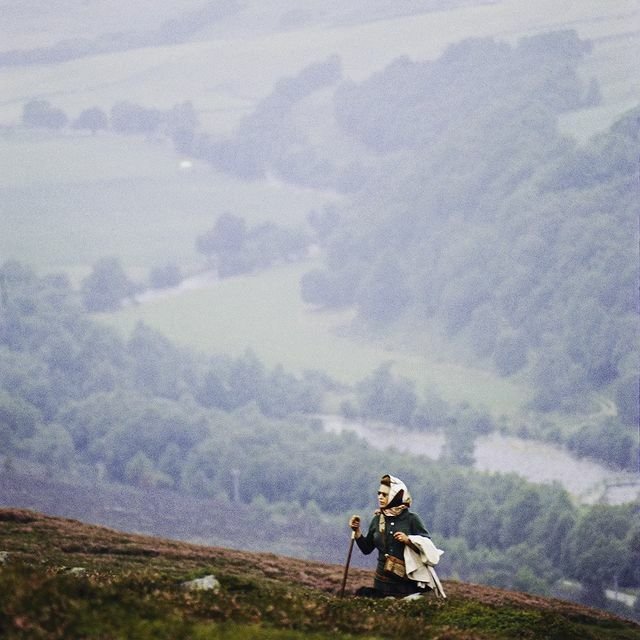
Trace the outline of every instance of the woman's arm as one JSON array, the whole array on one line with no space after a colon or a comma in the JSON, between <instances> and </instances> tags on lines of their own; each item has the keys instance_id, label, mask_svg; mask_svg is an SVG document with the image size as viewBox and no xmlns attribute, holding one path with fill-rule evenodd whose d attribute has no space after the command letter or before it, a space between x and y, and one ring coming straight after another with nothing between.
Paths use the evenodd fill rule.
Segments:
<instances>
[{"instance_id":1,"label":"woman's arm","mask_svg":"<svg viewBox=\"0 0 640 640\"><path fill-rule=\"evenodd\" d=\"M359 535L359 537L356 531L356 543L363 554L367 555L375 550L374 534L376 529L378 518L374 516L369 526L367 533Z\"/></svg>"}]
</instances>

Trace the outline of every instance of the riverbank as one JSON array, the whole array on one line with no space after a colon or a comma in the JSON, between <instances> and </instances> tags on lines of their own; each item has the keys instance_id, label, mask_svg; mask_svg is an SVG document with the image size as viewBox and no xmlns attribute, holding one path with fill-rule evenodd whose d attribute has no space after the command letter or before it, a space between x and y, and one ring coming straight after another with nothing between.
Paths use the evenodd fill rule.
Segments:
<instances>
[{"instance_id":1,"label":"riverbank","mask_svg":"<svg viewBox=\"0 0 640 640\"><path fill-rule=\"evenodd\" d=\"M640 474L612 469L592 459L580 458L563 448L548 443L495 433L476 438L473 469L491 473L515 473L532 482L539 483L559 483L581 504L594 504L600 502L611 504L623 504L640 498ZM445 442L443 432L420 432L395 425L355 421L336 416L325 416L321 417L325 431L335 433L347 431L354 433L379 450L395 449L400 452L422 455L435 460L439 459Z\"/></svg>"}]
</instances>

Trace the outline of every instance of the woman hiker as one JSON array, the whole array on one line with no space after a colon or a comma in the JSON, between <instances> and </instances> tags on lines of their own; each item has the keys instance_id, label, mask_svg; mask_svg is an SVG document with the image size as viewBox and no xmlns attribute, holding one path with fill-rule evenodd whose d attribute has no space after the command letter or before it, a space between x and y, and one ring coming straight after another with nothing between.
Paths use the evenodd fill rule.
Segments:
<instances>
[{"instance_id":1,"label":"woman hiker","mask_svg":"<svg viewBox=\"0 0 640 640\"><path fill-rule=\"evenodd\" d=\"M410 510L411 496L405 484L393 475L383 475L378 490L378 501L379 507L375 512L366 533L361 532L359 515L353 515L348 524L355 533L355 541L362 553L369 554L377 548L378 558L373 587L362 587L356 591L356 595L372 597L417 597L433 589L439 595L444 596L444 591L432 567L437 563L442 552L433 545L428 532L419 516Z\"/></svg>"}]
</instances>

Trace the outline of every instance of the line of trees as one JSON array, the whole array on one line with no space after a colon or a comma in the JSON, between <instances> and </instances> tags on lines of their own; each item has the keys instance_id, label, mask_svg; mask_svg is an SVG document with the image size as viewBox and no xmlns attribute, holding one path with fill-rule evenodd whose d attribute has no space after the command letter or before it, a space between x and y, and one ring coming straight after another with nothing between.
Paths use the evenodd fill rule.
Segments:
<instances>
[{"instance_id":1,"label":"line of trees","mask_svg":"<svg viewBox=\"0 0 640 640\"><path fill-rule=\"evenodd\" d=\"M261 224L249 229L243 216L226 212L217 217L215 224L196 239L196 249L207 258L208 265L216 270L220 278L269 268L278 263L294 261L306 257L311 240L310 235L301 229L297 230L283 227L271 222Z\"/></svg>"},{"instance_id":2,"label":"line of trees","mask_svg":"<svg viewBox=\"0 0 640 640\"><path fill-rule=\"evenodd\" d=\"M25 126L58 130L69 126L73 129L96 132L107 130L124 135L140 134L167 137L180 154L207 162L216 169L246 180L261 179L271 173L288 182L314 188L328 188L347 193L358 188L366 178L365 170L358 160L341 161L335 154L314 148L308 137L296 123L296 109L308 98L324 90L335 88L341 80L341 63L338 57L333 56L324 61L309 65L294 76L280 79L270 94L257 103L253 112L241 119L236 130L228 137L212 136L201 128L196 110L190 101L180 102L167 111L126 101L115 103L108 112L99 106L88 107L72 120L62 109L43 98L34 98L23 105L22 122Z\"/></svg>"},{"instance_id":3,"label":"line of trees","mask_svg":"<svg viewBox=\"0 0 640 640\"><path fill-rule=\"evenodd\" d=\"M164 289L178 286L183 280L183 272L175 262L170 261L150 269L146 282L133 281L127 274L118 258L111 256L107 256L97 260L94 264L90 273L82 280L79 291L82 304L85 310L91 313L113 312L121 308L126 301L131 301L135 295L140 293L149 288L156 289Z\"/></svg>"},{"instance_id":4,"label":"line of trees","mask_svg":"<svg viewBox=\"0 0 640 640\"><path fill-rule=\"evenodd\" d=\"M34 98L23 105L22 124L27 127L59 130L69 126L75 130L88 131L92 133L109 130L122 135L143 134L149 135L154 134L164 135L172 140L177 150L188 149L198 127L198 119L196 111L192 103L188 101L175 105L170 109L164 111L153 107L147 107L127 101L116 102L107 113L102 107L94 106L85 109L73 120L60 108L41 98Z\"/></svg>"},{"instance_id":5,"label":"line of trees","mask_svg":"<svg viewBox=\"0 0 640 640\"><path fill-rule=\"evenodd\" d=\"M301 260L308 255L314 235L302 229L288 228L269 222L248 228L244 217L226 211L218 216L213 226L195 239L195 247L206 259L206 268L215 271L218 277L223 278L264 270L278 264ZM81 281L80 293L84 309L92 313L112 312L121 308L123 304L148 288L163 289L177 286L183 281L184 275L179 265L171 261L151 268L146 282L135 282L127 275L118 257L106 256L95 261L90 274Z\"/></svg>"}]
</instances>

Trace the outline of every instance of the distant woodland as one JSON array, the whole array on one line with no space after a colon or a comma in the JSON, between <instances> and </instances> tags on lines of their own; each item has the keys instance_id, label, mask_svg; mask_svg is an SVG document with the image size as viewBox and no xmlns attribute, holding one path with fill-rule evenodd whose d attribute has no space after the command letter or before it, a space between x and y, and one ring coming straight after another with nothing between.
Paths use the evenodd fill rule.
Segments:
<instances>
[{"instance_id":1,"label":"distant woodland","mask_svg":"<svg viewBox=\"0 0 640 640\"><path fill-rule=\"evenodd\" d=\"M344 86L337 92L336 113L342 126L366 145L390 158L355 197L327 240L326 268L309 274L302 283L306 300L325 306L356 304L362 321L383 335L402 330L403 323L440 326L448 339L463 341L479 360L490 364L505 377L526 372L535 388L534 408L544 411L561 408L575 410L589 391L609 389L618 400L621 421L629 425L638 423L632 387L638 361L637 318L637 187L638 111L633 112L581 149L557 133L557 114L598 98L594 88L583 86L574 70L586 46L568 33L525 39L515 49L488 41L471 41L452 48L435 64L398 61L360 86Z\"/></svg>"}]
</instances>

